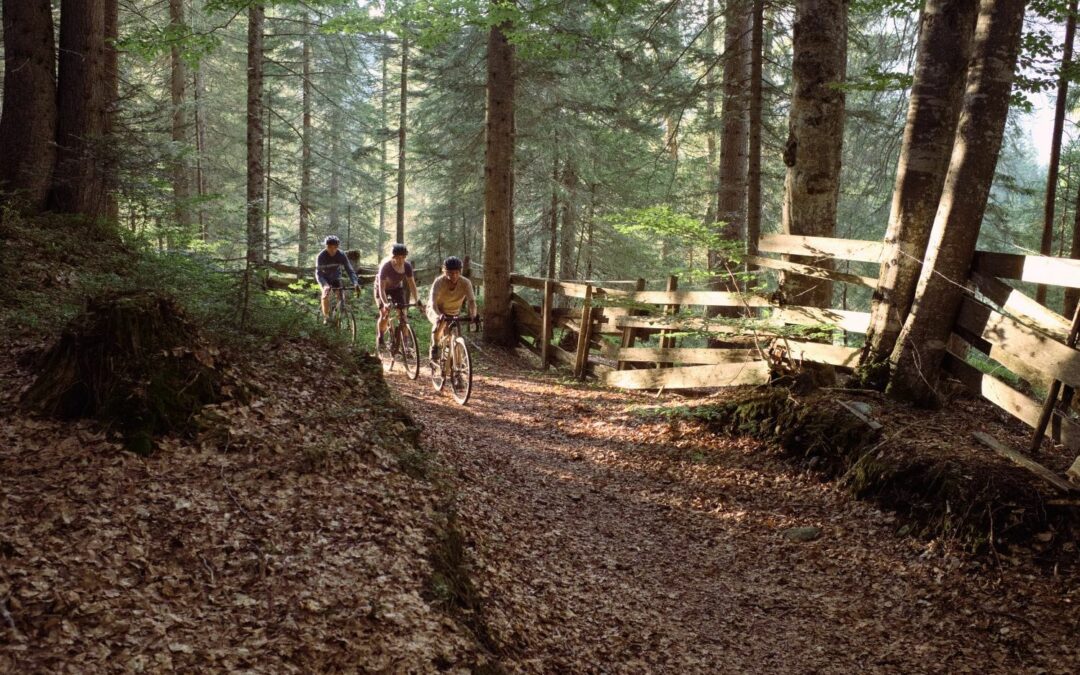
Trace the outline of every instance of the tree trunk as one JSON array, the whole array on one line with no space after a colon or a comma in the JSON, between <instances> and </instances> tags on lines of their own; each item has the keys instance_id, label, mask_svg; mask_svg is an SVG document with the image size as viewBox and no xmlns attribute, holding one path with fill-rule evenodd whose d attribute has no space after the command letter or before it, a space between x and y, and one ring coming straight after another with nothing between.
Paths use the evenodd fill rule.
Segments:
<instances>
[{"instance_id":1,"label":"tree trunk","mask_svg":"<svg viewBox=\"0 0 1080 675\"><path fill-rule=\"evenodd\" d=\"M577 175L575 166L567 161L564 165L562 171L562 181L564 196L562 202L562 222L560 236L559 279L571 279L575 278L574 269L574 242L577 235Z\"/></svg>"},{"instance_id":2,"label":"tree trunk","mask_svg":"<svg viewBox=\"0 0 1080 675\"><path fill-rule=\"evenodd\" d=\"M265 181L265 200L263 212L264 220L264 260L272 260L271 249L271 212L272 190L272 98L270 88L267 86L265 96Z\"/></svg>"},{"instance_id":3,"label":"tree trunk","mask_svg":"<svg viewBox=\"0 0 1080 675\"><path fill-rule=\"evenodd\" d=\"M262 263L263 247L262 200L264 195L265 177L263 163L263 113L262 109L263 83L263 41L264 7L256 2L249 9L247 67L247 256L249 263Z\"/></svg>"},{"instance_id":4,"label":"tree trunk","mask_svg":"<svg viewBox=\"0 0 1080 675\"><path fill-rule=\"evenodd\" d=\"M558 216L559 202L558 198L559 164L557 151L553 161L549 229L549 236L546 265L546 278L554 279L556 272L557 245L558 239Z\"/></svg>"},{"instance_id":5,"label":"tree trunk","mask_svg":"<svg viewBox=\"0 0 1080 675\"><path fill-rule=\"evenodd\" d=\"M105 95L108 102L105 108L104 117L105 139L112 139L115 131L116 110L119 99L119 55L116 45L119 35L118 31L119 7L118 0L105 0ZM118 224L120 216L118 195L119 189L119 157L117 151L108 142L104 156L104 182L105 218L112 225Z\"/></svg>"},{"instance_id":6,"label":"tree trunk","mask_svg":"<svg viewBox=\"0 0 1080 675\"><path fill-rule=\"evenodd\" d=\"M23 200L28 208L35 211L43 207L49 190L55 161L55 140L57 108L54 66L56 57L50 0L2 0L4 56L3 107L0 126L0 191L14 193Z\"/></svg>"},{"instance_id":7,"label":"tree trunk","mask_svg":"<svg viewBox=\"0 0 1080 675\"><path fill-rule=\"evenodd\" d=\"M341 146L342 126L341 111L336 106L331 113L330 124L331 143L330 156L329 205L329 218L330 230L335 233L340 232L340 210Z\"/></svg>"},{"instance_id":8,"label":"tree trunk","mask_svg":"<svg viewBox=\"0 0 1080 675\"><path fill-rule=\"evenodd\" d=\"M208 226L203 201L206 194L205 159L204 154L206 150L206 130L205 111L203 106L205 87L205 82L202 64L195 67L193 90L195 108L194 112L195 124L196 162L196 188L199 199L197 208L200 236L204 242L208 239Z\"/></svg>"},{"instance_id":9,"label":"tree trunk","mask_svg":"<svg viewBox=\"0 0 1080 675\"><path fill-rule=\"evenodd\" d=\"M170 58L170 91L172 108L171 133L173 158L171 167L173 196L173 208L176 227L185 232L190 224L189 202L190 198L189 172L183 157L186 140L187 125L185 103L186 71L179 44L173 43ZM183 0L169 0L170 24L177 36L184 28Z\"/></svg>"},{"instance_id":10,"label":"tree trunk","mask_svg":"<svg viewBox=\"0 0 1080 675\"><path fill-rule=\"evenodd\" d=\"M514 51L505 34L508 25L501 24L490 27L487 60L487 107L485 173L485 206L483 268L484 276L484 338L486 342L511 347L515 345L517 338L511 317L510 294L510 240L513 221L511 190L514 152L513 124L515 96Z\"/></svg>"},{"instance_id":11,"label":"tree trunk","mask_svg":"<svg viewBox=\"0 0 1080 675\"><path fill-rule=\"evenodd\" d=\"M967 67L978 8L978 0L926 0L922 16L915 71L894 191L891 215L884 243L893 249L888 259L882 263L862 365L870 384L884 388L888 374L888 362L913 301L926 248L943 189L963 100Z\"/></svg>"},{"instance_id":12,"label":"tree trunk","mask_svg":"<svg viewBox=\"0 0 1080 675\"><path fill-rule=\"evenodd\" d=\"M398 143L398 164L397 187L396 220L396 238L399 243L405 243L405 197L406 163L407 104L408 96L408 60L409 46L407 38L402 37L401 49L400 100Z\"/></svg>"},{"instance_id":13,"label":"tree trunk","mask_svg":"<svg viewBox=\"0 0 1080 675\"><path fill-rule=\"evenodd\" d=\"M309 221L311 210L310 200L312 164L311 153L312 119L312 96L311 73L312 51L310 29L305 22L302 52L302 93L301 174L297 265L301 267L307 264L308 258Z\"/></svg>"},{"instance_id":14,"label":"tree trunk","mask_svg":"<svg viewBox=\"0 0 1080 675\"><path fill-rule=\"evenodd\" d=\"M1080 259L1080 190L1078 190L1074 212L1074 217L1073 230L1070 253L1071 259ZM1066 288L1064 293L1063 312L1063 316L1069 317L1074 316L1077 304L1080 299L1080 289Z\"/></svg>"},{"instance_id":15,"label":"tree trunk","mask_svg":"<svg viewBox=\"0 0 1080 675\"><path fill-rule=\"evenodd\" d=\"M756 255L760 236L762 209L761 165L762 145L763 89L763 32L764 0L752 0L752 10L749 120L746 234L748 255Z\"/></svg>"},{"instance_id":16,"label":"tree trunk","mask_svg":"<svg viewBox=\"0 0 1080 675\"><path fill-rule=\"evenodd\" d=\"M1059 74L1055 112L1053 127L1051 152L1049 162L1046 192L1044 206L1044 218L1040 249L1041 255L1051 255L1059 168L1063 129L1068 91L1068 77L1071 66L1075 28L1075 16L1077 9L1077 0L1071 0L1068 9L1061 66ZM1036 300L1041 304L1046 304L1047 285L1039 284L1036 289Z\"/></svg>"},{"instance_id":17,"label":"tree trunk","mask_svg":"<svg viewBox=\"0 0 1080 675\"><path fill-rule=\"evenodd\" d=\"M912 309L899 336L892 358L893 372L888 390L889 395L901 400L932 405L937 402L934 389L947 342L962 299L1002 141L1023 22L1025 0L982 0L977 21L963 104L942 197L934 222Z\"/></svg>"},{"instance_id":18,"label":"tree trunk","mask_svg":"<svg viewBox=\"0 0 1080 675\"><path fill-rule=\"evenodd\" d=\"M389 78L388 73L389 49L388 45L382 45L382 59L381 114L379 127L382 133L380 167L379 171L380 181L379 222L376 256L376 261L381 260L385 248L386 230L386 213L388 172L387 167L387 150L388 136L387 131Z\"/></svg>"},{"instance_id":19,"label":"tree trunk","mask_svg":"<svg viewBox=\"0 0 1080 675\"><path fill-rule=\"evenodd\" d=\"M797 0L793 30L793 88L789 124L789 135L783 155L787 168L782 222L784 233L832 237L835 231L844 121L845 94L839 86L845 81L848 0ZM831 306L832 284L826 280L784 274L784 294L790 304L823 307ZM831 268L831 261L802 256L791 256L792 261Z\"/></svg>"},{"instance_id":20,"label":"tree trunk","mask_svg":"<svg viewBox=\"0 0 1080 675\"><path fill-rule=\"evenodd\" d=\"M57 96L57 158L49 200L50 208L63 213L80 214L92 219L106 217L109 209L107 176L110 163L107 158L108 145L106 135L109 124L109 112L114 101L110 95L112 79L108 73L110 58L107 54L106 37L107 23L115 24L115 19L107 20L107 11L116 9L115 3L104 0L66 0L62 2Z\"/></svg>"},{"instance_id":21,"label":"tree trunk","mask_svg":"<svg viewBox=\"0 0 1080 675\"><path fill-rule=\"evenodd\" d=\"M749 123L747 103L747 84L750 79L751 53L750 39L752 31L750 5L746 0L729 3L725 26L722 125L720 149L719 184L716 213L718 218L719 234L725 242L733 246L744 240L747 198L748 146ZM708 264L713 276L710 287L716 290L738 291L738 286L731 280L729 258L724 250L709 250Z\"/></svg>"},{"instance_id":22,"label":"tree trunk","mask_svg":"<svg viewBox=\"0 0 1080 675\"><path fill-rule=\"evenodd\" d=\"M706 171L708 186L705 222L710 225L716 222L716 201L713 196L718 194L717 169L716 108L715 104L716 92L715 62L716 58L716 24L717 20L715 0L709 0L707 5L706 52L709 61L705 77L705 116L707 167Z\"/></svg>"}]
</instances>

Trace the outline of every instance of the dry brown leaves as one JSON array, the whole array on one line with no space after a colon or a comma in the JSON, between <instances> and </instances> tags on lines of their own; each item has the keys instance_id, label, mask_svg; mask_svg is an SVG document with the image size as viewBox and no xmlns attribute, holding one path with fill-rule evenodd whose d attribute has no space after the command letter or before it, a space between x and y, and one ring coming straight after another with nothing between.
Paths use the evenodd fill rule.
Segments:
<instances>
[{"instance_id":1,"label":"dry brown leaves","mask_svg":"<svg viewBox=\"0 0 1080 675\"><path fill-rule=\"evenodd\" d=\"M1079 670L1080 580L1074 572L1057 576L1021 561L1000 567L898 533L897 519L782 461L766 447L748 439L708 437L690 425L645 421L632 411L638 406L679 404L681 399L566 387L521 365L517 358L484 352L487 369L477 377L469 407L461 408L422 381L390 377L426 430L425 439L459 470L460 510L472 537L470 552L490 629L504 649L503 665L514 672L1002 672L1071 673ZM792 526L819 526L824 536L811 543L790 543L781 534ZM930 419L921 435L954 442Z\"/></svg>"},{"instance_id":2,"label":"dry brown leaves","mask_svg":"<svg viewBox=\"0 0 1080 675\"><path fill-rule=\"evenodd\" d=\"M259 393L247 403L230 401L203 411L203 431L197 439L166 438L154 457L144 460L121 450L119 444L89 422L70 424L27 417L15 410L14 399L28 381L27 366L17 364L25 346L5 345L0 377L0 672L250 671L255 672L427 672L439 668L467 673L479 661L473 636L424 598L431 571L428 563L441 496L430 483L409 477L399 467L398 454L412 444L400 408L372 400L370 393L383 385L338 364L311 343L286 343L269 352L240 358L238 364Z\"/></svg>"}]
</instances>

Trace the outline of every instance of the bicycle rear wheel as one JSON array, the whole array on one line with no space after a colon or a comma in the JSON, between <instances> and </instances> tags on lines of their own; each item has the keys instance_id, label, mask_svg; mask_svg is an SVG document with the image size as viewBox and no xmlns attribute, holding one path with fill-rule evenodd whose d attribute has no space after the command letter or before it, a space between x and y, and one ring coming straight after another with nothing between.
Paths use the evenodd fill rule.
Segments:
<instances>
[{"instance_id":1,"label":"bicycle rear wheel","mask_svg":"<svg viewBox=\"0 0 1080 675\"><path fill-rule=\"evenodd\" d=\"M472 375L470 355L464 338L459 336L454 339L449 347L451 351L450 360L451 366L450 381L453 398L461 405L465 405L470 397L472 385Z\"/></svg>"},{"instance_id":2,"label":"bicycle rear wheel","mask_svg":"<svg viewBox=\"0 0 1080 675\"><path fill-rule=\"evenodd\" d=\"M419 350L414 332L409 324L406 323L401 326L400 343L400 353L405 370L409 379L414 380L418 377L419 371Z\"/></svg>"}]
</instances>

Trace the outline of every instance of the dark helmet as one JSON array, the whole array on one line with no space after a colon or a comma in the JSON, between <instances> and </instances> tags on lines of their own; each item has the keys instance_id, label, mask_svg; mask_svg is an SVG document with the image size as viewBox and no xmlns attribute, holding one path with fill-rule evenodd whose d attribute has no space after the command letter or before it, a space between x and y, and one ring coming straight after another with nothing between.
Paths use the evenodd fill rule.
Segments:
<instances>
[{"instance_id":1,"label":"dark helmet","mask_svg":"<svg viewBox=\"0 0 1080 675\"><path fill-rule=\"evenodd\" d=\"M393 245L391 252L392 256L408 255L408 249L403 243L397 243Z\"/></svg>"},{"instance_id":2,"label":"dark helmet","mask_svg":"<svg viewBox=\"0 0 1080 675\"><path fill-rule=\"evenodd\" d=\"M450 256L444 260L443 266L445 270L449 271L454 270L462 270L463 264L461 260L455 256Z\"/></svg>"},{"instance_id":3,"label":"dark helmet","mask_svg":"<svg viewBox=\"0 0 1080 675\"><path fill-rule=\"evenodd\" d=\"M324 245L340 245L340 240L338 236L334 235L328 235L324 240Z\"/></svg>"}]
</instances>

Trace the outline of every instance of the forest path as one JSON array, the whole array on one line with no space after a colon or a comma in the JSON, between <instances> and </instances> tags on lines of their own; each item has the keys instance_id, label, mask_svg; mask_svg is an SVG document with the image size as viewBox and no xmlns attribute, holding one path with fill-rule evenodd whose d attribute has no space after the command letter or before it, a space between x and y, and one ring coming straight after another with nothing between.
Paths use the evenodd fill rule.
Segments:
<instances>
[{"instance_id":1,"label":"forest path","mask_svg":"<svg viewBox=\"0 0 1080 675\"><path fill-rule=\"evenodd\" d=\"M919 540L898 534L895 518L791 467L757 441L704 434L688 425L644 420L633 408L678 403L680 399L561 385L555 375L538 373L513 356L482 347L472 398L465 408L433 390L424 370L414 383L397 371L386 376L424 429L423 441L457 472L458 504L488 627L504 650L503 663L511 672L1078 672L1080 652L1074 642L1080 599L1075 583L1023 568L1002 569L941 552ZM818 540L799 544L784 536L791 527L818 527L822 533Z\"/></svg>"}]
</instances>

